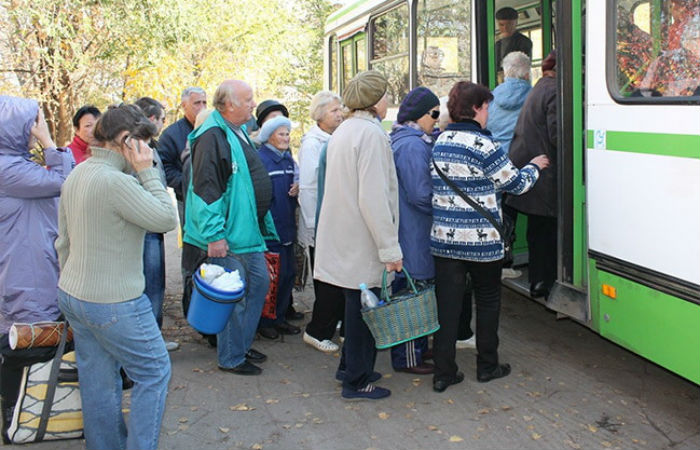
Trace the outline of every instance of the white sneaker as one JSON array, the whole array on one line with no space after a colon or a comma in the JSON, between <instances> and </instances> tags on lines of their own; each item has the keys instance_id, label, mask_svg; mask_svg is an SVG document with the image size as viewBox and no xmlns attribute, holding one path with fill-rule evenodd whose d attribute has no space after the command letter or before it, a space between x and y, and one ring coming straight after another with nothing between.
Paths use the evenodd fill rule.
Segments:
<instances>
[{"instance_id":1,"label":"white sneaker","mask_svg":"<svg viewBox=\"0 0 700 450\"><path fill-rule=\"evenodd\" d=\"M322 352L327 353L331 353L335 352L339 350L339 346L331 341L327 340L320 341L305 332L304 331L303 337L303 341L307 344Z\"/></svg>"},{"instance_id":2,"label":"white sneaker","mask_svg":"<svg viewBox=\"0 0 700 450\"><path fill-rule=\"evenodd\" d=\"M511 279L520 277L523 273L519 270L514 269L510 268L503 268L501 277L502 279L506 279L510 278Z\"/></svg>"},{"instance_id":3,"label":"white sneaker","mask_svg":"<svg viewBox=\"0 0 700 450\"><path fill-rule=\"evenodd\" d=\"M175 350L179 349L180 345L178 342L170 341L166 341L165 344L166 350L169 352L175 351Z\"/></svg>"},{"instance_id":4,"label":"white sneaker","mask_svg":"<svg viewBox=\"0 0 700 450\"><path fill-rule=\"evenodd\" d=\"M476 348L475 335L471 335L473 336L468 339L464 340L457 340L456 343L456 348L459 349L474 349Z\"/></svg>"}]
</instances>

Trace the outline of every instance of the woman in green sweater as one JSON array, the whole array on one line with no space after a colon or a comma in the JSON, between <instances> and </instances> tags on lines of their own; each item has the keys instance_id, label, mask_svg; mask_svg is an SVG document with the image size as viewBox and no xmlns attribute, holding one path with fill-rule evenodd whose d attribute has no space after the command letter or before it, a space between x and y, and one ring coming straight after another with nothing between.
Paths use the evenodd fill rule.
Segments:
<instances>
[{"instance_id":1,"label":"woman in green sweater","mask_svg":"<svg viewBox=\"0 0 700 450\"><path fill-rule=\"evenodd\" d=\"M73 328L80 381L86 444L88 449L156 449L170 375L170 361L149 300L145 295L142 261L144 236L147 231L161 233L174 229L177 223L176 212L153 164L153 151L146 143L156 132L155 126L134 105L123 105L109 110L96 123L94 134L102 147L92 147L92 157L75 169L64 184L59 206L59 234L56 244L61 270L59 282L59 306ZM134 382L128 430L121 412L121 366Z\"/></svg>"}]
</instances>

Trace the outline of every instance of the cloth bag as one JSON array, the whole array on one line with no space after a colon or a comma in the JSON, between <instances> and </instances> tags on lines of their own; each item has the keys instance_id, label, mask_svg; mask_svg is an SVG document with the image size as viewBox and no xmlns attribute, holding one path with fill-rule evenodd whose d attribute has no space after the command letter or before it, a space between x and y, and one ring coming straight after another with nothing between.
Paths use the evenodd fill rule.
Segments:
<instances>
[{"instance_id":1,"label":"cloth bag","mask_svg":"<svg viewBox=\"0 0 700 450\"><path fill-rule=\"evenodd\" d=\"M273 320L277 318L276 310L277 300L277 295L279 282L280 262L280 257L279 253L269 252L265 252L264 255L270 279L270 283L261 315L264 318Z\"/></svg>"},{"instance_id":2,"label":"cloth bag","mask_svg":"<svg viewBox=\"0 0 700 450\"><path fill-rule=\"evenodd\" d=\"M68 328L67 324L63 328L55 357L49 361L37 363L24 368L23 376L18 399L8 433L9 440L13 443L20 444L46 440L75 439L83 437L83 424L80 393L78 379L77 364L75 360L75 352L64 353Z\"/></svg>"}]
</instances>

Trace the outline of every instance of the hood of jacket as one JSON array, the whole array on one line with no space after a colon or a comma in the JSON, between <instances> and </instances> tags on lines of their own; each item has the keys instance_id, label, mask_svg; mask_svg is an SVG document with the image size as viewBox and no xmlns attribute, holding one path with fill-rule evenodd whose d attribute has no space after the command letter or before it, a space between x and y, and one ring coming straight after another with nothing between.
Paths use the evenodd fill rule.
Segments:
<instances>
[{"instance_id":1,"label":"hood of jacket","mask_svg":"<svg viewBox=\"0 0 700 450\"><path fill-rule=\"evenodd\" d=\"M314 125L307 133L305 133L301 140L301 144L303 147L304 142L310 140L316 140L323 144L329 140L331 135L321 129L318 125Z\"/></svg>"},{"instance_id":2,"label":"hood of jacket","mask_svg":"<svg viewBox=\"0 0 700 450\"><path fill-rule=\"evenodd\" d=\"M506 110L517 110L522 107L528 94L532 88L529 81L515 78L506 78L504 82L495 88L493 92L494 99L493 102L499 107Z\"/></svg>"},{"instance_id":3,"label":"hood of jacket","mask_svg":"<svg viewBox=\"0 0 700 450\"><path fill-rule=\"evenodd\" d=\"M2 123L2 127L0 127L0 155L24 156L29 157L29 145L31 130L38 113L38 104L36 100L5 96L0 96L0 123Z\"/></svg>"},{"instance_id":4,"label":"hood of jacket","mask_svg":"<svg viewBox=\"0 0 700 450\"><path fill-rule=\"evenodd\" d=\"M390 135L392 146L402 140L411 137L420 139L425 133L416 129L406 126L399 125L391 131Z\"/></svg>"}]
</instances>

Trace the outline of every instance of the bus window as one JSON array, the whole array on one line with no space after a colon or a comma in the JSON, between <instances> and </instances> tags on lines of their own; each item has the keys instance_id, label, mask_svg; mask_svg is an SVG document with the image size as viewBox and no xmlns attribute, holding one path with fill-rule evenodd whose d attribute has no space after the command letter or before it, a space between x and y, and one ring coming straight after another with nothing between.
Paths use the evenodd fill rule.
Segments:
<instances>
[{"instance_id":1,"label":"bus window","mask_svg":"<svg viewBox=\"0 0 700 450\"><path fill-rule=\"evenodd\" d=\"M342 65L341 69L342 79L342 89L344 89L348 82L352 79L353 75L352 56L352 42L346 42L341 43L341 61Z\"/></svg>"},{"instance_id":2,"label":"bus window","mask_svg":"<svg viewBox=\"0 0 700 450\"><path fill-rule=\"evenodd\" d=\"M384 74L388 81L387 96L388 102L391 107L398 106L409 90L409 12L407 3L403 4L373 19L371 23L372 39L371 69L376 70Z\"/></svg>"},{"instance_id":3,"label":"bus window","mask_svg":"<svg viewBox=\"0 0 700 450\"><path fill-rule=\"evenodd\" d=\"M337 42L335 36L331 36L329 48L330 48L330 66L329 70L330 82L329 86L331 91L337 93L339 92L338 87L337 54Z\"/></svg>"},{"instance_id":4,"label":"bus window","mask_svg":"<svg viewBox=\"0 0 700 450\"><path fill-rule=\"evenodd\" d=\"M448 95L450 89L457 81L470 79L470 34L471 15L470 10L470 2L459 0L420 0L417 6L417 56L418 84L429 88L440 97Z\"/></svg>"},{"instance_id":5,"label":"bus window","mask_svg":"<svg viewBox=\"0 0 700 450\"><path fill-rule=\"evenodd\" d=\"M367 62L366 39L363 38L355 40L356 64L357 72L359 72L367 70Z\"/></svg>"},{"instance_id":6,"label":"bus window","mask_svg":"<svg viewBox=\"0 0 700 450\"><path fill-rule=\"evenodd\" d=\"M700 0L669 0L661 2L640 2L636 0L617 0L615 7L615 50L614 73L615 86L609 86L612 93L622 98L631 97L677 97L700 96Z\"/></svg>"}]
</instances>

